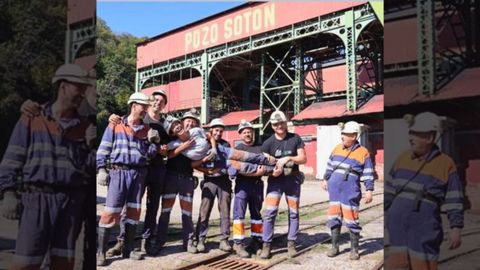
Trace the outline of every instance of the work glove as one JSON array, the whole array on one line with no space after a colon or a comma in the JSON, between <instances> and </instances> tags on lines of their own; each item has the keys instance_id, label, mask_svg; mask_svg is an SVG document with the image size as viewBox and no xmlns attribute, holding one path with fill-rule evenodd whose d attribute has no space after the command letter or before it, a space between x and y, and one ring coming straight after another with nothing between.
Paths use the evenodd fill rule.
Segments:
<instances>
[{"instance_id":1,"label":"work glove","mask_svg":"<svg viewBox=\"0 0 480 270\"><path fill-rule=\"evenodd\" d=\"M4 193L4 198L3 200L1 212L3 217L7 219L14 220L19 219L21 210L21 206L20 201L17 197L14 191L8 191Z\"/></svg>"},{"instance_id":2,"label":"work glove","mask_svg":"<svg viewBox=\"0 0 480 270\"><path fill-rule=\"evenodd\" d=\"M206 157L208 161L214 161L217 157L218 156L217 149L213 148L212 148L207 152L207 156Z\"/></svg>"},{"instance_id":3,"label":"work glove","mask_svg":"<svg viewBox=\"0 0 480 270\"><path fill-rule=\"evenodd\" d=\"M148 139L148 140L150 143L159 144L160 142L160 137L158 131L154 129L150 128L147 135Z\"/></svg>"},{"instance_id":4,"label":"work glove","mask_svg":"<svg viewBox=\"0 0 480 270\"><path fill-rule=\"evenodd\" d=\"M98 172L97 173L97 183L102 186L108 186L109 179L109 175L105 168L100 168Z\"/></svg>"}]
</instances>

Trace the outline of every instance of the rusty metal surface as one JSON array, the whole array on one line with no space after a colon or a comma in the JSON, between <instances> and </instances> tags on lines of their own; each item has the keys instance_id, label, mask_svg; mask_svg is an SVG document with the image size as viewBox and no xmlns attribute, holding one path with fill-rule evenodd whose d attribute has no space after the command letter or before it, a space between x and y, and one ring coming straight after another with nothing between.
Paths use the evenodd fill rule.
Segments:
<instances>
[{"instance_id":1,"label":"rusty metal surface","mask_svg":"<svg viewBox=\"0 0 480 270\"><path fill-rule=\"evenodd\" d=\"M209 264L196 268L194 269L201 270L212 270L223 269L248 270L257 270L264 269L264 265L255 262L244 260L237 258L226 258L221 260L209 263Z\"/></svg>"}]
</instances>

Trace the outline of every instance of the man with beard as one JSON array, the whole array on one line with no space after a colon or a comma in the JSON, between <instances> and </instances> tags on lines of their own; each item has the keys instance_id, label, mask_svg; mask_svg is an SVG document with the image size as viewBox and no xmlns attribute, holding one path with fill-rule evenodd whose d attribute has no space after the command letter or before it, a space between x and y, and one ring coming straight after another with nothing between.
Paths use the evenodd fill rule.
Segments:
<instances>
[{"instance_id":1,"label":"man with beard","mask_svg":"<svg viewBox=\"0 0 480 270\"><path fill-rule=\"evenodd\" d=\"M146 205L146 211L142 236L144 240L144 249L148 255L155 256L159 253L155 241L156 223L160 200L160 198L163 194L165 186L165 177L166 169L163 155L159 153L150 161L147 170L147 175L145 183L145 187L147 192ZM143 122L159 133L160 141L154 142L158 145L165 144L168 137L163 128L163 119L161 113L168 101L166 94L163 90L156 90L151 93L153 100L143 120ZM123 213L120 223L121 230L114 247L107 251L106 256L110 257L122 254L124 244L125 224L125 213ZM121 118L114 114L109 117L109 122L120 124Z\"/></svg>"},{"instance_id":2,"label":"man with beard","mask_svg":"<svg viewBox=\"0 0 480 270\"><path fill-rule=\"evenodd\" d=\"M58 68L52 81L57 90L55 100L40 107L39 114L31 117L23 114L17 123L0 166L0 191L4 192L4 200L2 206L2 215L8 218L17 218L19 207L16 193L21 185L23 211L21 215L13 265L13 269L39 269L47 253L50 252L50 269L74 269L75 242L79 234L83 217L83 208L88 190L95 171L94 151L95 127L84 117L79 116L78 110L85 97L85 91L90 84L87 72L76 64L65 64ZM23 177L20 184L17 178L20 174Z\"/></svg>"},{"instance_id":3,"label":"man with beard","mask_svg":"<svg viewBox=\"0 0 480 270\"><path fill-rule=\"evenodd\" d=\"M120 124L109 123L105 131L97 153L97 182L101 185L109 185L105 207L101 215L98 232L98 242L97 265L104 266L106 262L105 254L111 228L119 222L121 210L126 206L125 230L125 240L122 254L124 258L130 258L135 260L142 259L141 254L137 254L133 249L133 244L137 226L139 222L144 184L147 171L147 160L156 156L158 149L156 144L160 139L158 131L152 129L142 121L150 104L150 97L138 92L131 95L127 103L130 107L130 114L122 118ZM111 165L111 170L107 174L106 167L109 160Z\"/></svg>"},{"instance_id":4,"label":"man with beard","mask_svg":"<svg viewBox=\"0 0 480 270\"><path fill-rule=\"evenodd\" d=\"M249 257L251 253L255 254L261 248L262 244L263 223L262 221L261 210L263 203L263 199L264 185L261 177L265 172L264 166L261 166L258 173L248 176L240 174L236 177L234 206L233 207L233 237L234 243L233 250L241 257L245 258ZM238 127L238 132L243 142L234 148L258 154L262 154L261 147L255 144L255 135L253 125L243 119ZM245 216L247 205L248 205L250 213L251 233L252 239L246 251L244 246L245 232Z\"/></svg>"},{"instance_id":5,"label":"man with beard","mask_svg":"<svg viewBox=\"0 0 480 270\"><path fill-rule=\"evenodd\" d=\"M361 146L358 140L360 133L360 126L356 121L351 121L341 126L341 137L342 143L336 146L330 156L322 184L322 188L329 191L328 227L331 229L332 247L328 252L326 256L333 257L339 254L339 240L342 220L350 231L351 251L349 259L354 260L359 260L359 241L361 229L359 219L359 206L362 195L360 187L360 181L364 181L366 190L365 203L370 203L372 200L372 192L374 188L374 177L373 164L368 151L365 147Z\"/></svg>"},{"instance_id":6,"label":"man with beard","mask_svg":"<svg viewBox=\"0 0 480 270\"><path fill-rule=\"evenodd\" d=\"M386 261L386 269L437 269L440 247L444 238L440 208L446 211L450 229L448 236L450 249L457 249L461 244L461 230L464 224L463 207L463 188L454 162L451 157L441 152L436 143L441 134L441 123L438 116L430 112L424 112L414 116L410 115L406 118L409 125L409 140L411 149L402 153L395 162L390 172L391 179L387 179L385 183L385 220L386 234L389 240L389 247L385 249Z\"/></svg>"}]
</instances>

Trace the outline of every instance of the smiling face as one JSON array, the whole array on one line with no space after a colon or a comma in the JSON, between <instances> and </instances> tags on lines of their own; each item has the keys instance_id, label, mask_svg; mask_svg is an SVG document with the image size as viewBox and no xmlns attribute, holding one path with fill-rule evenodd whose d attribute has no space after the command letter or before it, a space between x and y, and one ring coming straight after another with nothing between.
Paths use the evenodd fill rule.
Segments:
<instances>
[{"instance_id":1,"label":"smiling face","mask_svg":"<svg viewBox=\"0 0 480 270\"><path fill-rule=\"evenodd\" d=\"M282 135L286 134L287 130L287 122L283 121L285 122L281 122L273 123L271 124L273 131L278 135Z\"/></svg>"},{"instance_id":2,"label":"smiling face","mask_svg":"<svg viewBox=\"0 0 480 270\"><path fill-rule=\"evenodd\" d=\"M224 128L220 126L217 126L210 128L213 138L217 141L221 139L223 134Z\"/></svg>"},{"instance_id":3,"label":"smiling face","mask_svg":"<svg viewBox=\"0 0 480 270\"><path fill-rule=\"evenodd\" d=\"M60 82L59 97L61 99L62 103L67 105L67 108L74 109L78 109L85 98L85 94L88 87L88 85L79 83L64 81Z\"/></svg>"},{"instance_id":4,"label":"smiling face","mask_svg":"<svg viewBox=\"0 0 480 270\"><path fill-rule=\"evenodd\" d=\"M149 107L150 106L146 104L134 103L133 102L131 109L132 107L132 115L137 119L143 119L145 116Z\"/></svg>"},{"instance_id":5,"label":"smiling face","mask_svg":"<svg viewBox=\"0 0 480 270\"><path fill-rule=\"evenodd\" d=\"M151 110L156 114L161 112L164 108L166 104L166 101L164 96L160 94L155 94L157 95L153 95L153 99L151 107Z\"/></svg>"},{"instance_id":6,"label":"smiling face","mask_svg":"<svg viewBox=\"0 0 480 270\"><path fill-rule=\"evenodd\" d=\"M252 128L244 128L240 133L240 137L242 140L246 145L250 145L253 144L254 140L254 132Z\"/></svg>"},{"instance_id":7,"label":"smiling face","mask_svg":"<svg viewBox=\"0 0 480 270\"><path fill-rule=\"evenodd\" d=\"M183 120L183 124L186 131L190 130L192 128L198 127L199 125L198 121L196 119L189 117L188 117Z\"/></svg>"}]
</instances>

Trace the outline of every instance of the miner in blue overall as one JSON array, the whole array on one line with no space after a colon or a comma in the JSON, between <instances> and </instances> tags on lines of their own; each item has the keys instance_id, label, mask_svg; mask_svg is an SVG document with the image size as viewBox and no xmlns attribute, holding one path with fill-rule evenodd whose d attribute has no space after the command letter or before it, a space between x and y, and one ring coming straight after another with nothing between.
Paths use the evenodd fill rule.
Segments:
<instances>
[{"instance_id":1,"label":"miner in blue overall","mask_svg":"<svg viewBox=\"0 0 480 270\"><path fill-rule=\"evenodd\" d=\"M389 242L385 252L386 256L385 269L436 269L439 255L439 249L444 237L440 213L441 209L446 212L450 229L449 236L449 249L457 249L461 243L461 230L463 226L463 204L464 200L463 189L455 164L451 157L441 152L436 143L437 138L441 137L441 123L438 116L430 112L424 112L414 116L408 115L410 149L402 153L395 162L385 184L385 216L386 230L385 235Z\"/></svg>"},{"instance_id":2,"label":"miner in blue overall","mask_svg":"<svg viewBox=\"0 0 480 270\"><path fill-rule=\"evenodd\" d=\"M164 157L160 152L155 157L150 160L147 169L147 174L145 182L146 198L146 209L142 237L144 240L144 249L147 255L154 256L158 254L158 250L154 236L156 231L158 209L159 211L160 198L164 192L165 184L165 177L166 171ZM152 101L143 120L143 122L159 133L160 141L154 142L158 145L166 144L168 137L163 128L164 119L161 113L168 101L165 91L158 89L151 92ZM120 223L120 233L117 239L117 243L106 252L106 257L121 255L124 246L125 224L125 211L123 211ZM121 117L114 114L110 116L109 121L117 124L121 123Z\"/></svg>"},{"instance_id":3,"label":"miner in blue overall","mask_svg":"<svg viewBox=\"0 0 480 270\"><path fill-rule=\"evenodd\" d=\"M307 159L305 152L303 140L297 134L288 132L287 127L287 119L284 113L280 111L274 111L270 117L270 121L274 134L263 143L261 149L264 153L277 158L276 169L282 169L283 173L276 177L271 175L268 179L267 193L265 198L266 206L264 213L263 230L263 248L260 256L263 260L269 258L271 254L271 243L273 239L275 219L278 213L278 208L282 195L285 194L289 212L289 224L287 242L289 256L294 256L296 253L295 241L297 237L299 226L299 211L301 184L303 181L303 175L299 170L299 165L306 163ZM294 165L287 174L285 168L290 163Z\"/></svg>"},{"instance_id":4,"label":"miner in blue overall","mask_svg":"<svg viewBox=\"0 0 480 270\"><path fill-rule=\"evenodd\" d=\"M233 250L241 257L245 258L250 257L250 253L254 254L261 249L262 244L263 224L261 213L261 209L263 204L264 193L264 185L261 177L265 172L265 167L258 172L259 173L248 176L240 174L236 177L235 184L235 193L233 209L233 237L234 243ZM243 119L238 127L238 132L242 140L240 144L235 147L237 149L262 155L261 146L255 144L255 135L253 125ZM245 217L247 206L250 212L251 243L246 250L244 244L245 234Z\"/></svg>"},{"instance_id":5,"label":"miner in blue overall","mask_svg":"<svg viewBox=\"0 0 480 270\"><path fill-rule=\"evenodd\" d=\"M333 257L339 254L339 238L342 224L342 220L350 232L351 250L349 259L353 260L359 260L359 255L358 250L361 227L359 221L359 206L362 195L361 190L360 181L363 181L366 189L365 203L370 203L372 200L372 192L374 188L374 173L373 164L368 151L365 147L361 146L357 139L360 137L360 126L357 122L351 121L341 126L341 137L342 143L336 146L329 158L326 171L322 183L323 189L328 190L329 197L328 221L327 225L331 230L332 246L326 256Z\"/></svg>"},{"instance_id":6,"label":"miner in blue overall","mask_svg":"<svg viewBox=\"0 0 480 270\"><path fill-rule=\"evenodd\" d=\"M130 108L130 115L122 117L121 124L109 123L104 133L97 152L97 181L101 186L108 182L108 189L105 206L100 218L98 232L98 242L97 265L102 266L106 264L105 255L111 228L119 223L121 211L126 207L125 228L125 237L122 257L137 260L143 257L133 250L133 245L137 226L139 222L144 184L147 172L147 161L157 155L158 147L154 142L160 141L159 132L153 129L142 121L145 116L150 105L150 97L138 91L129 97L128 104ZM109 160L111 168L108 173L106 169Z\"/></svg>"},{"instance_id":7,"label":"miner in blue overall","mask_svg":"<svg viewBox=\"0 0 480 270\"><path fill-rule=\"evenodd\" d=\"M84 215L84 208L90 186L94 185L95 165L95 152L93 148L95 136L95 126L86 118L79 115L78 110L85 97L86 88L90 85L87 72L76 64L65 64L58 68L52 81L57 92L54 101L40 106L40 113L34 116L22 115L14 129L0 166L0 192L5 193L1 211L5 218L18 218L19 203L17 196L20 190L22 208L12 269L39 269L48 251L50 255L50 269L74 269L75 243L80 231ZM20 174L22 179L17 179Z\"/></svg>"}]
</instances>

